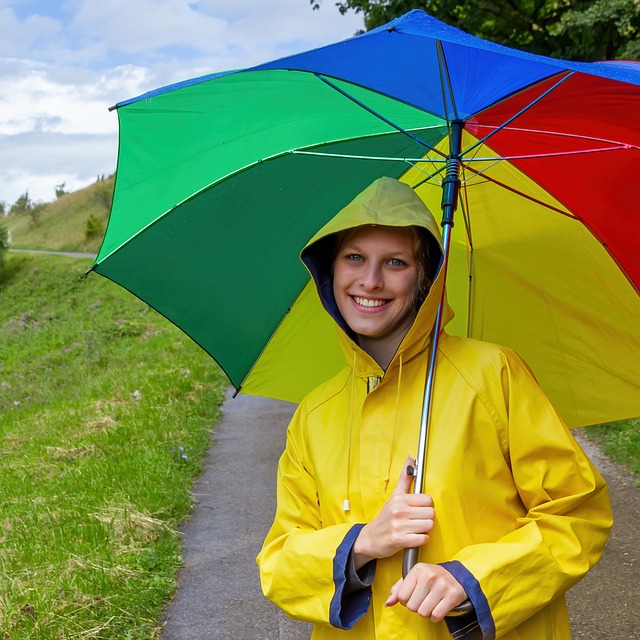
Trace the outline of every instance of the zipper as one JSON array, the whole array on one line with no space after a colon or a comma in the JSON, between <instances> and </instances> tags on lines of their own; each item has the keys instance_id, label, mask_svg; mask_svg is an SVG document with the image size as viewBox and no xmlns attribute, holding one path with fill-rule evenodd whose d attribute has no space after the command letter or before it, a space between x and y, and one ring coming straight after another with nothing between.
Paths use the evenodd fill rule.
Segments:
<instances>
[{"instance_id":1,"label":"zipper","mask_svg":"<svg viewBox=\"0 0 640 640\"><path fill-rule=\"evenodd\" d=\"M376 376L378 375L374 376L369 376L367 379L367 394L369 393L377 387L382 380L382 376Z\"/></svg>"}]
</instances>

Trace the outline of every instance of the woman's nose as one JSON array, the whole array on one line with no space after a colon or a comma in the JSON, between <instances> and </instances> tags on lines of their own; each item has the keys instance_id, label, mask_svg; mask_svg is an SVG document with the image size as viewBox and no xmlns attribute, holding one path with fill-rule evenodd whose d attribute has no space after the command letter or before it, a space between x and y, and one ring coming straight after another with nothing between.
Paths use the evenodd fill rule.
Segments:
<instances>
[{"instance_id":1,"label":"woman's nose","mask_svg":"<svg viewBox=\"0 0 640 640\"><path fill-rule=\"evenodd\" d=\"M368 290L375 290L381 288L383 283L382 280L382 275L378 266L369 264L362 275L361 282L363 287Z\"/></svg>"}]
</instances>

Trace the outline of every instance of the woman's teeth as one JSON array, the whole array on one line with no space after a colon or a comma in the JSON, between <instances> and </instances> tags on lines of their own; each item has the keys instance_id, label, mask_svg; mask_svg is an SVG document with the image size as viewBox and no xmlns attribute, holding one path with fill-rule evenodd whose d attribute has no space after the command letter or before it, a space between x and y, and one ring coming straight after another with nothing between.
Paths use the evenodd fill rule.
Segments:
<instances>
[{"instance_id":1,"label":"woman's teeth","mask_svg":"<svg viewBox=\"0 0 640 640\"><path fill-rule=\"evenodd\" d=\"M385 300L375 300L357 297L354 296L354 299L359 305L367 307L379 307L385 304Z\"/></svg>"}]
</instances>

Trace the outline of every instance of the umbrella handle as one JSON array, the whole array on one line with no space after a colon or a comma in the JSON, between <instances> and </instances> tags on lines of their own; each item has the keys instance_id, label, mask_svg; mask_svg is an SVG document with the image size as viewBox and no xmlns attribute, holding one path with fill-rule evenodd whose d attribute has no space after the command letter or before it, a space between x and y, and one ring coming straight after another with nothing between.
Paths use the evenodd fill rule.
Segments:
<instances>
[{"instance_id":1,"label":"umbrella handle","mask_svg":"<svg viewBox=\"0 0 640 640\"><path fill-rule=\"evenodd\" d=\"M404 550L402 569L403 578L405 578L411 569L417 562L419 548L408 548ZM454 608L446 614L446 617L460 617L471 613L475 610L469 599Z\"/></svg>"},{"instance_id":2,"label":"umbrella handle","mask_svg":"<svg viewBox=\"0 0 640 640\"><path fill-rule=\"evenodd\" d=\"M467 600L462 603L454 608L446 614L446 617L458 617L466 615L474 612L474 607L470 600Z\"/></svg>"}]
</instances>

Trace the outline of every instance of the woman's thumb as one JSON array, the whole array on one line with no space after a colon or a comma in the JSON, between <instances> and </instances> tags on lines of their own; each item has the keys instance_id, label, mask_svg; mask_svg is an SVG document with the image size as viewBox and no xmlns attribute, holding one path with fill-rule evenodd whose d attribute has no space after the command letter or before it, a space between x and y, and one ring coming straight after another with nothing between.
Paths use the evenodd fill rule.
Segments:
<instances>
[{"instance_id":1,"label":"woman's thumb","mask_svg":"<svg viewBox=\"0 0 640 640\"><path fill-rule=\"evenodd\" d=\"M410 492L412 483L414 479L416 461L411 456L408 456L403 466L402 472L395 490L394 493L400 493L405 494Z\"/></svg>"}]
</instances>

